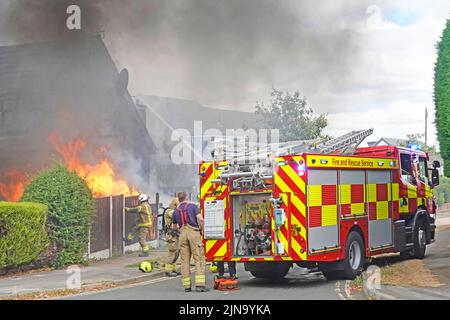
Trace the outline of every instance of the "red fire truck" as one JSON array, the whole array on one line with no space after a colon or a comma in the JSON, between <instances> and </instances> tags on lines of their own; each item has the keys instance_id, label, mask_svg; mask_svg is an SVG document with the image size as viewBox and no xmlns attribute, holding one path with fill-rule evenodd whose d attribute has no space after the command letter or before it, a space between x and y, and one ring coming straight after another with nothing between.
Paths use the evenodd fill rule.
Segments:
<instances>
[{"instance_id":1,"label":"red fire truck","mask_svg":"<svg viewBox=\"0 0 450 320\"><path fill-rule=\"evenodd\" d=\"M200 184L200 207L205 220L204 244L207 261L232 261L243 262L247 271L257 278L283 278L293 265L321 270L327 279L353 279L362 271L365 261L374 256L387 253L399 252L402 256L422 259L425 254L426 246L435 241L435 224L436 206L431 189L439 184L439 162L434 161L430 167L427 154L419 150L394 146L357 147L372 130L356 131L324 143L299 142L282 144L262 157L260 147L256 157L252 157L252 153L246 152L245 160L223 156L223 160L214 159L201 162L199 166Z\"/></svg>"}]
</instances>

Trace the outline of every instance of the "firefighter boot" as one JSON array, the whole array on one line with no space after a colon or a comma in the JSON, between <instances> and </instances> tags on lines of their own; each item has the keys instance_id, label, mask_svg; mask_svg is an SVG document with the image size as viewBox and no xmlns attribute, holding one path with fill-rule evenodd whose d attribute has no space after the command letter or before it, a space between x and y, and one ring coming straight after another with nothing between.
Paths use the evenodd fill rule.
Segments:
<instances>
[{"instance_id":1,"label":"firefighter boot","mask_svg":"<svg viewBox=\"0 0 450 320\"><path fill-rule=\"evenodd\" d=\"M165 272L165 275L168 277L177 277L179 274L176 272L172 271L170 272Z\"/></svg>"},{"instance_id":2,"label":"firefighter boot","mask_svg":"<svg viewBox=\"0 0 450 320\"><path fill-rule=\"evenodd\" d=\"M196 286L196 292L207 292L211 290L207 287L205 286Z\"/></svg>"}]
</instances>

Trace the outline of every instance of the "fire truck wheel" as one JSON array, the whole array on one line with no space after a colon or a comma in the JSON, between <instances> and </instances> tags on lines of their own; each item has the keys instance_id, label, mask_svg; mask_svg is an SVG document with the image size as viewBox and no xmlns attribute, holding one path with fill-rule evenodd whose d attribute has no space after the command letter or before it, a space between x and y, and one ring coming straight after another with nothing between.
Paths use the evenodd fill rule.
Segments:
<instances>
[{"instance_id":1,"label":"fire truck wheel","mask_svg":"<svg viewBox=\"0 0 450 320\"><path fill-rule=\"evenodd\" d=\"M330 281L333 280L338 280L343 278L343 275L341 271L330 271L322 270L322 272L326 279Z\"/></svg>"},{"instance_id":2,"label":"fire truck wheel","mask_svg":"<svg viewBox=\"0 0 450 320\"><path fill-rule=\"evenodd\" d=\"M346 256L345 260L343 262L343 267L342 274L344 279L353 280L363 269L365 258L365 253L364 244L363 240L361 236L358 232L352 231L349 235L346 242L346 246L345 250Z\"/></svg>"},{"instance_id":3,"label":"fire truck wheel","mask_svg":"<svg viewBox=\"0 0 450 320\"><path fill-rule=\"evenodd\" d=\"M413 257L418 259L422 259L425 257L426 245L426 227L425 223L423 219L422 219L420 220L419 220L414 230L413 234L414 244Z\"/></svg>"},{"instance_id":4,"label":"fire truck wheel","mask_svg":"<svg viewBox=\"0 0 450 320\"><path fill-rule=\"evenodd\" d=\"M250 271L250 272L255 278L272 279L281 279L285 277L289 271L291 266L289 265L281 265L276 267L278 268L274 268L270 270L264 270Z\"/></svg>"}]
</instances>

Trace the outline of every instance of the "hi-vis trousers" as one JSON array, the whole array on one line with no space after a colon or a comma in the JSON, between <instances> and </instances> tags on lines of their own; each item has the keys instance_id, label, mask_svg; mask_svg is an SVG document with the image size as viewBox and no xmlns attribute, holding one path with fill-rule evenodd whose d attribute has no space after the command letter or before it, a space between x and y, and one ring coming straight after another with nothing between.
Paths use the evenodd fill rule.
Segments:
<instances>
[{"instance_id":1,"label":"hi-vis trousers","mask_svg":"<svg viewBox=\"0 0 450 320\"><path fill-rule=\"evenodd\" d=\"M178 258L179 254L179 238L169 233L166 233L166 240L168 247L168 254L165 258L164 260L165 264L165 272L172 272L176 271L176 264L175 264Z\"/></svg>"},{"instance_id":2,"label":"hi-vis trousers","mask_svg":"<svg viewBox=\"0 0 450 320\"><path fill-rule=\"evenodd\" d=\"M195 287L202 287L206 286L205 275L205 266L206 266L204 250L201 234L199 230L187 225L183 225L180 230L180 236L179 240L181 259L181 263L182 283L184 288L191 288L190 265L191 256L192 256L195 264Z\"/></svg>"}]
</instances>

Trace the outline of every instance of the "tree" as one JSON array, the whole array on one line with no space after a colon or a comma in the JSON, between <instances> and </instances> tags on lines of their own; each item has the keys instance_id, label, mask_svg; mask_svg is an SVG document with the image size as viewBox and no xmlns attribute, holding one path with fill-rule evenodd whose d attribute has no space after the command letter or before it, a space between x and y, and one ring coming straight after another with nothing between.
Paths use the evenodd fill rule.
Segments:
<instances>
[{"instance_id":1,"label":"tree","mask_svg":"<svg viewBox=\"0 0 450 320\"><path fill-rule=\"evenodd\" d=\"M271 93L272 99L270 106L266 106L261 102L257 102L255 113L263 116L264 119L271 128L280 130L280 141L301 140L308 140L317 138L322 136L322 131L327 125L326 115L322 114L317 116L313 115L313 110L308 106L306 100L300 96L300 92L296 91L292 95L287 92L284 94L283 92L273 88Z\"/></svg>"},{"instance_id":2,"label":"tree","mask_svg":"<svg viewBox=\"0 0 450 320\"><path fill-rule=\"evenodd\" d=\"M74 172L70 172L62 164L56 164L51 168L40 173L26 188L21 201L27 201L40 203L48 206L49 216L47 223L47 227L49 231L49 236L52 243L51 247L56 247L56 252L51 252L50 263L55 267L62 267L70 264L87 262L86 255L88 247L89 233L94 213L94 204L91 192L84 181Z\"/></svg>"},{"instance_id":3,"label":"tree","mask_svg":"<svg viewBox=\"0 0 450 320\"><path fill-rule=\"evenodd\" d=\"M436 121L437 135L440 147L440 152L444 162L444 173L446 176L450 176L450 20L448 20L441 39L437 46L438 54L438 58L435 66L434 85L434 97L436 113Z\"/></svg>"},{"instance_id":4,"label":"tree","mask_svg":"<svg viewBox=\"0 0 450 320\"><path fill-rule=\"evenodd\" d=\"M437 202L438 205L442 205L446 203L450 203L450 178L443 177L442 176L440 180L440 184L438 187L434 188L434 194L436 198Z\"/></svg>"}]
</instances>

